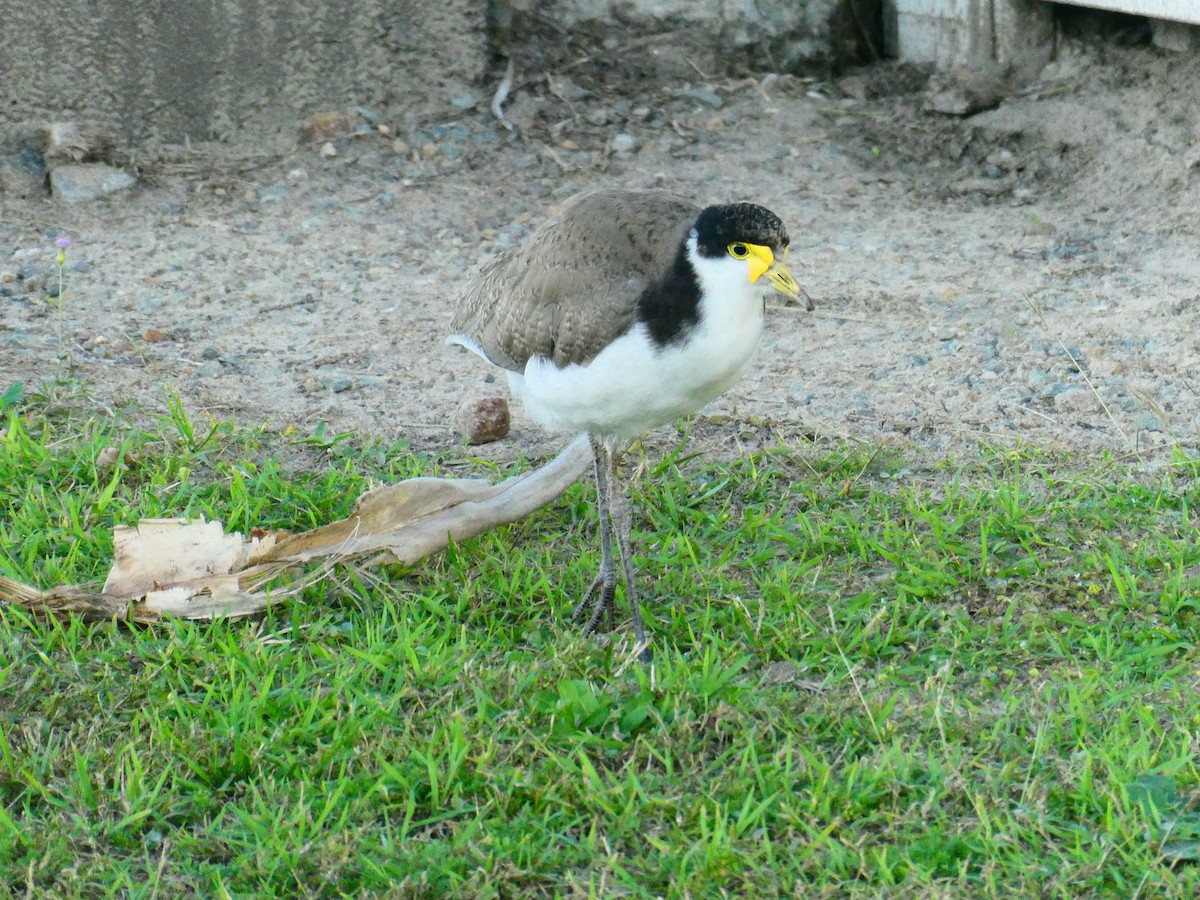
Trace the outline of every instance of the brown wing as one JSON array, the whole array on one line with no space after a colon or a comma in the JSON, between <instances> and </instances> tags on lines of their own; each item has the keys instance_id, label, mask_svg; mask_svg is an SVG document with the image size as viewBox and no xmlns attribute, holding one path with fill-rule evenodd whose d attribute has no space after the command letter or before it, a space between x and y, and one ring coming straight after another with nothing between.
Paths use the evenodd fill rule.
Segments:
<instances>
[{"instance_id":1,"label":"brown wing","mask_svg":"<svg viewBox=\"0 0 1200 900\"><path fill-rule=\"evenodd\" d=\"M644 289L667 272L700 209L669 193L653 191L599 191L571 197L559 214L536 229L526 242L484 265L458 297L452 331L469 339L496 365L521 372L531 355L550 358L557 367L588 362L633 324L637 300Z\"/></svg>"}]
</instances>

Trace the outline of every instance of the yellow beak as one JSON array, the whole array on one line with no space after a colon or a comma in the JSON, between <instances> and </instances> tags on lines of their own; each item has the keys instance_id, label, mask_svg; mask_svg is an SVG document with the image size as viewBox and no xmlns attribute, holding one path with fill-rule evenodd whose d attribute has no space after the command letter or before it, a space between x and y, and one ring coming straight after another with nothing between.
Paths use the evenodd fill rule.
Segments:
<instances>
[{"instance_id":1,"label":"yellow beak","mask_svg":"<svg viewBox=\"0 0 1200 900\"><path fill-rule=\"evenodd\" d=\"M751 283L756 283L760 277L766 277L773 287L793 300L803 299L808 310L814 309L814 303L801 288L782 261L775 260L772 250L767 246L747 244L750 254L747 260L749 268L749 276Z\"/></svg>"}]
</instances>

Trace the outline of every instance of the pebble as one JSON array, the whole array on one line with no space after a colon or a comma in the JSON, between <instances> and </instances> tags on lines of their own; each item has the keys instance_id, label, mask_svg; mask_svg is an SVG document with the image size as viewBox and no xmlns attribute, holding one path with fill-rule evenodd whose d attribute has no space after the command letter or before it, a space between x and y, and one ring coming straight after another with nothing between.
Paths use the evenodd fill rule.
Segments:
<instances>
[{"instance_id":1,"label":"pebble","mask_svg":"<svg viewBox=\"0 0 1200 900\"><path fill-rule=\"evenodd\" d=\"M27 165L21 154L0 155L0 195L30 199L45 195L45 171L42 165ZM40 154L36 158L40 161Z\"/></svg>"},{"instance_id":2,"label":"pebble","mask_svg":"<svg viewBox=\"0 0 1200 900\"><path fill-rule=\"evenodd\" d=\"M337 157L337 150L331 142L325 142L320 149L320 156L327 159Z\"/></svg>"},{"instance_id":3,"label":"pebble","mask_svg":"<svg viewBox=\"0 0 1200 900\"><path fill-rule=\"evenodd\" d=\"M143 333L142 337L145 342L150 343L155 343L169 340L171 335L159 329L151 327L146 329ZM214 356L205 358L216 358L217 355L214 350ZM214 349L209 347L205 352Z\"/></svg>"},{"instance_id":4,"label":"pebble","mask_svg":"<svg viewBox=\"0 0 1200 900\"><path fill-rule=\"evenodd\" d=\"M613 151L620 155L628 155L632 153L637 146L637 142L633 135L625 132L622 132L615 135L611 140L610 145Z\"/></svg>"},{"instance_id":5,"label":"pebble","mask_svg":"<svg viewBox=\"0 0 1200 900\"><path fill-rule=\"evenodd\" d=\"M314 116L299 128L299 140L304 143L316 143L320 142L328 146L331 139L351 133L353 129L353 124L347 116L338 112L326 112Z\"/></svg>"},{"instance_id":6,"label":"pebble","mask_svg":"<svg viewBox=\"0 0 1200 900\"><path fill-rule=\"evenodd\" d=\"M468 444L477 445L496 441L508 436L510 428L510 413L507 399L503 397L488 397L474 400L468 399L458 406L454 415L454 422L458 434L466 440Z\"/></svg>"},{"instance_id":7,"label":"pebble","mask_svg":"<svg viewBox=\"0 0 1200 900\"><path fill-rule=\"evenodd\" d=\"M1134 419L1134 427L1140 431L1145 431L1160 432L1164 430L1163 425L1159 418L1154 414L1150 412L1143 412Z\"/></svg>"},{"instance_id":8,"label":"pebble","mask_svg":"<svg viewBox=\"0 0 1200 900\"><path fill-rule=\"evenodd\" d=\"M1099 401L1090 389L1078 386L1068 385L1066 389L1053 395L1053 401L1056 409L1064 412L1079 413L1093 412L1099 408Z\"/></svg>"},{"instance_id":9,"label":"pebble","mask_svg":"<svg viewBox=\"0 0 1200 900\"><path fill-rule=\"evenodd\" d=\"M350 390L353 386L353 382L347 378L338 378L331 381L329 384L330 389L335 393L342 393Z\"/></svg>"},{"instance_id":10,"label":"pebble","mask_svg":"<svg viewBox=\"0 0 1200 900\"><path fill-rule=\"evenodd\" d=\"M526 231L525 226L519 223L512 223L499 230L494 239L499 247L503 248L515 245L522 237Z\"/></svg>"},{"instance_id":11,"label":"pebble","mask_svg":"<svg viewBox=\"0 0 1200 900\"><path fill-rule=\"evenodd\" d=\"M220 352L217 348L209 346L203 349L200 355L201 360L218 360L220 357Z\"/></svg>"},{"instance_id":12,"label":"pebble","mask_svg":"<svg viewBox=\"0 0 1200 900\"><path fill-rule=\"evenodd\" d=\"M705 87L696 87L687 89L679 92L678 97L694 100L712 109L721 109L724 105L724 100L716 91L711 88Z\"/></svg>"},{"instance_id":13,"label":"pebble","mask_svg":"<svg viewBox=\"0 0 1200 900\"><path fill-rule=\"evenodd\" d=\"M52 194L58 199L67 203L75 203L89 201L127 188L136 183L136 177L122 170L102 163L86 163L82 164L56 166L49 175Z\"/></svg>"}]
</instances>

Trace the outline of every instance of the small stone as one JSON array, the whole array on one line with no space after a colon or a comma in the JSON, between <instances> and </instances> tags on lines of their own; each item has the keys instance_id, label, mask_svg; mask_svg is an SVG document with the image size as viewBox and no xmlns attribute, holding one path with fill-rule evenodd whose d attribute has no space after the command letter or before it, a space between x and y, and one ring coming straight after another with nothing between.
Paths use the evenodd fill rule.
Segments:
<instances>
[{"instance_id":1,"label":"small stone","mask_svg":"<svg viewBox=\"0 0 1200 900\"><path fill-rule=\"evenodd\" d=\"M997 196L1011 191L1014 186L1011 180L1004 179L982 178L966 178L953 183L949 188L954 194L965 195L974 193L989 196Z\"/></svg>"},{"instance_id":2,"label":"small stone","mask_svg":"<svg viewBox=\"0 0 1200 900\"><path fill-rule=\"evenodd\" d=\"M762 680L763 685L777 685L786 684L796 680L800 676L797 668L791 661L781 660L770 663L763 671Z\"/></svg>"},{"instance_id":3,"label":"small stone","mask_svg":"<svg viewBox=\"0 0 1200 900\"><path fill-rule=\"evenodd\" d=\"M724 100L714 89L707 87L696 87L687 89L679 92L678 97L694 100L711 109L720 109L724 104Z\"/></svg>"},{"instance_id":4,"label":"small stone","mask_svg":"<svg viewBox=\"0 0 1200 900\"><path fill-rule=\"evenodd\" d=\"M937 73L930 80L924 107L926 111L961 117L998 106L1011 92L1011 87L1006 79L994 73L962 68Z\"/></svg>"},{"instance_id":5,"label":"small stone","mask_svg":"<svg viewBox=\"0 0 1200 900\"><path fill-rule=\"evenodd\" d=\"M845 96L861 102L867 100L868 88L866 81L858 75L850 75L842 78L838 81L838 86Z\"/></svg>"},{"instance_id":6,"label":"small stone","mask_svg":"<svg viewBox=\"0 0 1200 900\"><path fill-rule=\"evenodd\" d=\"M591 124L595 126L602 126L608 123L609 119L609 113L607 109L600 107L588 111L585 115L586 120Z\"/></svg>"},{"instance_id":7,"label":"small stone","mask_svg":"<svg viewBox=\"0 0 1200 900\"><path fill-rule=\"evenodd\" d=\"M200 355L201 360L218 360L220 357L220 352L217 348L209 346L203 349Z\"/></svg>"},{"instance_id":8,"label":"small stone","mask_svg":"<svg viewBox=\"0 0 1200 900\"><path fill-rule=\"evenodd\" d=\"M1160 432L1164 430L1163 424L1160 420L1158 416L1151 412L1144 412L1135 417L1134 426L1138 431L1143 431Z\"/></svg>"},{"instance_id":9,"label":"small stone","mask_svg":"<svg viewBox=\"0 0 1200 900\"><path fill-rule=\"evenodd\" d=\"M1063 412L1078 413L1088 413L1097 411L1100 407L1098 399L1090 389L1076 386L1067 386L1067 389L1059 393L1052 394L1055 409Z\"/></svg>"},{"instance_id":10,"label":"small stone","mask_svg":"<svg viewBox=\"0 0 1200 900\"><path fill-rule=\"evenodd\" d=\"M112 341L110 345L112 349L115 353L127 353L133 349L133 343L125 334L118 334Z\"/></svg>"},{"instance_id":11,"label":"small stone","mask_svg":"<svg viewBox=\"0 0 1200 900\"><path fill-rule=\"evenodd\" d=\"M151 327L146 329L143 333L142 337L145 342L150 343L154 343L166 341L170 339L170 335L159 329ZM214 357L202 357L205 358L215 358L218 354L214 351ZM206 353L214 348L206 348Z\"/></svg>"},{"instance_id":12,"label":"small stone","mask_svg":"<svg viewBox=\"0 0 1200 900\"><path fill-rule=\"evenodd\" d=\"M354 129L354 124L347 115L336 112L326 112L314 116L299 128L299 140L304 143L326 143L339 137L343 137L352 133Z\"/></svg>"},{"instance_id":13,"label":"small stone","mask_svg":"<svg viewBox=\"0 0 1200 900\"><path fill-rule=\"evenodd\" d=\"M611 140L610 145L613 151L620 155L627 155L631 154L638 144L636 140L630 133L622 132L615 135Z\"/></svg>"},{"instance_id":14,"label":"small stone","mask_svg":"<svg viewBox=\"0 0 1200 900\"><path fill-rule=\"evenodd\" d=\"M95 199L127 188L136 183L136 178L123 170L101 163L87 163L58 166L51 171L49 176L52 193L58 199L67 203L76 203Z\"/></svg>"},{"instance_id":15,"label":"small stone","mask_svg":"<svg viewBox=\"0 0 1200 900\"><path fill-rule=\"evenodd\" d=\"M421 156L426 159L430 159L438 155L439 149L437 145L433 143L424 143L420 150Z\"/></svg>"},{"instance_id":16,"label":"small stone","mask_svg":"<svg viewBox=\"0 0 1200 900\"><path fill-rule=\"evenodd\" d=\"M76 123L70 121L49 123L44 130L45 143L44 155L49 161L77 162L83 159L93 148Z\"/></svg>"},{"instance_id":17,"label":"small stone","mask_svg":"<svg viewBox=\"0 0 1200 900\"><path fill-rule=\"evenodd\" d=\"M455 410L454 419L456 430L470 445L478 445L496 441L508 436L510 428L510 413L507 399L503 397L488 397L483 399L466 400Z\"/></svg>"},{"instance_id":18,"label":"small stone","mask_svg":"<svg viewBox=\"0 0 1200 900\"><path fill-rule=\"evenodd\" d=\"M13 197L28 199L45 196L45 185L46 171L40 157L36 155L13 154L0 156L0 196Z\"/></svg>"},{"instance_id":19,"label":"small stone","mask_svg":"<svg viewBox=\"0 0 1200 900\"><path fill-rule=\"evenodd\" d=\"M328 159L333 158L337 156L337 151L332 142L327 142L322 145L319 152L321 157Z\"/></svg>"},{"instance_id":20,"label":"small stone","mask_svg":"<svg viewBox=\"0 0 1200 900\"><path fill-rule=\"evenodd\" d=\"M342 393L350 390L353 386L353 382L347 378L338 378L331 381L329 385L333 393Z\"/></svg>"},{"instance_id":21,"label":"small stone","mask_svg":"<svg viewBox=\"0 0 1200 900\"><path fill-rule=\"evenodd\" d=\"M451 99L451 104L457 108L465 111L473 108L478 104L478 99L474 96L470 94L457 95Z\"/></svg>"}]
</instances>

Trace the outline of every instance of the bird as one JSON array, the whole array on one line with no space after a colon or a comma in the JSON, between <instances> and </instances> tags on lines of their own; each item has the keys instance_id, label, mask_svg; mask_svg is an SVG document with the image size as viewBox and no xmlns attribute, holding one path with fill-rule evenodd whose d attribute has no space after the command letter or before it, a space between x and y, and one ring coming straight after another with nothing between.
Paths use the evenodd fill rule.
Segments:
<instances>
[{"instance_id":1,"label":"bird","mask_svg":"<svg viewBox=\"0 0 1200 900\"><path fill-rule=\"evenodd\" d=\"M495 256L466 281L457 294L449 342L463 346L507 372L511 393L542 426L552 431L587 434L593 452L601 550L600 568L570 617L573 623L592 610L583 629L585 637L612 620L617 580L613 551L615 541L637 652L644 660L651 655L639 603L632 552L630 503L619 470L619 454L633 438L695 412L727 390L747 369L763 328L766 296L771 288L814 307L783 261L791 242L781 218L762 206L745 202L702 207L665 191L601 189L574 195L518 245Z\"/></svg>"}]
</instances>

